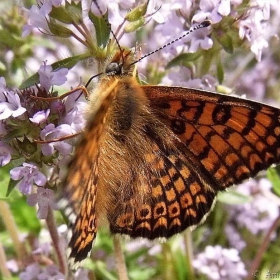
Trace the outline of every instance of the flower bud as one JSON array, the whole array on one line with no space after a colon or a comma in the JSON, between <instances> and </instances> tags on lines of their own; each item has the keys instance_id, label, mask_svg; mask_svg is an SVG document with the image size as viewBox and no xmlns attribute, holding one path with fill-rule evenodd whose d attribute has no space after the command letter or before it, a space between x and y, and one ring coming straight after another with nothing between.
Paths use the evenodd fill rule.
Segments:
<instances>
[{"instance_id":1,"label":"flower bud","mask_svg":"<svg viewBox=\"0 0 280 280\"><path fill-rule=\"evenodd\" d=\"M134 22L137 21L146 14L147 10L147 8L149 1L146 2L136 7L129 12L127 14L125 17L126 20L130 22Z\"/></svg>"}]
</instances>

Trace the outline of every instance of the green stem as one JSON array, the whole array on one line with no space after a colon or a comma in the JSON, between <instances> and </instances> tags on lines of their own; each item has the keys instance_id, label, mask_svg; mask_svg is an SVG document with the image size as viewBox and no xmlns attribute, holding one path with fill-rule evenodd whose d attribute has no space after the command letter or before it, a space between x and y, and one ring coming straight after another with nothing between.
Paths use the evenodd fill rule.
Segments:
<instances>
[{"instance_id":1,"label":"green stem","mask_svg":"<svg viewBox=\"0 0 280 280\"><path fill-rule=\"evenodd\" d=\"M213 51L205 51L203 54L202 59L202 63L200 63L199 72L197 76L199 77L203 77L202 76L209 73L212 60L215 54Z\"/></svg>"},{"instance_id":2,"label":"green stem","mask_svg":"<svg viewBox=\"0 0 280 280\"><path fill-rule=\"evenodd\" d=\"M232 74L230 75L228 80L227 81L227 86L232 87L230 88L234 88L236 87L236 83L240 78L242 74L246 71L246 69L251 61L254 59L254 55L253 53L249 53L246 57L243 58L234 70Z\"/></svg>"},{"instance_id":3,"label":"green stem","mask_svg":"<svg viewBox=\"0 0 280 280\"><path fill-rule=\"evenodd\" d=\"M128 276L127 271L124 254L122 249L120 237L118 236L114 236L113 239L114 249L115 261L118 274L120 280L129 280Z\"/></svg>"},{"instance_id":4,"label":"green stem","mask_svg":"<svg viewBox=\"0 0 280 280\"><path fill-rule=\"evenodd\" d=\"M0 201L0 212L5 226L11 238L18 258L21 262L25 260L27 255L23 242L20 241L18 229L14 219L13 215L7 202L3 201Z\"/></svg>"},{"instance_id":5,"label":"green stem","mask_svg":"<svg viewBox=\"0 0 280 280\"><path fill-rule=\"evenodd\" d=\"M247 276L246 280L250 280L255 279L255 273L258 269L260 266L261 261L263 256L269 245L271 241L271 237L272 233L276 230L279 225L280 221L280 215L279 215L272 224L267 233L261 245L258 250L254 260L253 260L252 264L248 273L248 278Z\"/></svg>"},{"instance_id":6,"label":"green stem","mask_svg":"<svg viewBox=\"0 0 280 280\"><path fill-rule=\"evenodd\" d=\"M184 243L185 243L186 255L186 262L188 274L188 279L195 279L194 276L194 272L192 264L193 256L193 251L192 240L191 231L192 230L188 229L183 233Z\"/></svg>"},{"instance_id":7,"label":"green stem","mask_svg":"<svg viewBox=\"0 0 280 280\"><path fill-rule=\"evenodd\" d=\"M7 261L4 249L1 243L0 244L0 273L1 271L0 277L2 273L3 279L9 279L11 278L11 274L9 270L7 269L6 265L6 261Z\"/></svg>"},{"instance_id":8,"label":"green stem","mask_svg":"<svg viewBox=\"0 0 280 280\"><path fill-rule=\"evenodd\" d=\"M172 257L172 253L170 247L170 243L168 242L162 244L163 261L164 277L165 280L174 279L175 272L174 267L174 263Z\"/></svg>"},{"instance_id":9,"label":"green stem","mask_svg":"<svg viewBox=\"0 0 280 280\"><path fill-rule=\"evenodd\" d=\"M50 233L55 251L57 255L58 260L58 264L61 272L66 275L68 274L67 267L65 257L61 244L59 236L57 229L57 226L54 218L53 211L49 206L48 210L48 214L46 220L47 225Z\"/></svg>"}]
</instances>

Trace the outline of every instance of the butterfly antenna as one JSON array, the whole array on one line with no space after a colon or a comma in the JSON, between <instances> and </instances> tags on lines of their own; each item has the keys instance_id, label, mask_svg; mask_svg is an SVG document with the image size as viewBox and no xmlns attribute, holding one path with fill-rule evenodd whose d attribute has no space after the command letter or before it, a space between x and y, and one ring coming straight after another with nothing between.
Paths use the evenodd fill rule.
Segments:
<instances>
[{"instance_id":1,"label":"butterfly antenna","mask_svg":"<svg viewBox=\"0 0 280 280\"><path fill-rule=\"evenodd\" d=\"M122 61L124 65L124 63L123 51L116 36L114 32L112 31L111 26L107 19L108 18L103 17L105 16L103 15L97 0L93 0L93 2L94 2L102 17L105 21L110 30L110 31L113 36L113 37L115 40L120 51L122 56Z\"/></svg>"},{"instance_id":2,"label":"butterfly antenna","mask_svg":"<svg viewBox=\"0 0 280 280\"><path fill-rule=\"evenodd\" d=\"M159 51L176 42L187 36L193 32L199 29L207 27L211 25L213 23L209 20L204 20L204 21L197 25L192 27L185 33L181 36L167 43L161 47L144 55L144 56L130 64L131 65L133 65L139 62L145 58Z\"/></svg>"},{"instance_id":3,"label":"butterfly antenna","mask_svg":"<svg viewBox=\"0 0 280 280\"><path fill-rule=\"evenodd\" d=\"M85 86L85 88L87 88L89 84L90 84L93 79L103 74L104 73L99 73L99 74L92 76L88 81Z\"/></svg>"}]
</instances>

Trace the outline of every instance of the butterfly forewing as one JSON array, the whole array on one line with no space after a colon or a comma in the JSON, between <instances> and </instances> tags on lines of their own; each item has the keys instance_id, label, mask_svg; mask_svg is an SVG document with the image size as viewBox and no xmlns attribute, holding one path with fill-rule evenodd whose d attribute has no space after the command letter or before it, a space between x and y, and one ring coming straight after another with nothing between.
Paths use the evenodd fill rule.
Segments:
<instances>
[{"instance_id":1,"label":"butterfly forewing","mask_svg":"<svg viewBox=\"0 0 280 280\"><path fill-rule=\"evenodd\" d=\"M93 242L96 236L97 227L96 224L96 198L99 174L98 166L100 149L99 148L100 139L104 130L104 123L106 122L107 112L116 93L115 88L115 80L109 86L104 80L104 87L99 88L100 94L100 98L95 104L96 110L92 109L90 113L90 119L89 119L81 140L76 149L75 155L69 165L69 171L63 184L62 197L59 202L68 218L70 227L68 256L70 265L74 269L78 268L83 260L88 256L91 250Z\"/></svg>"},{"instance_id":2,"label":"butterfly forewing","mask_svg":"<svg viewBox=\"0 0 280 280\"><path fill-rule=\"evenodd\" d=\"M158 116L170 129L173 133L177 135L186 148L200 163L199 169L213 178L216 184L209 184L217 190L224 189L245 179L254 176L260 171L266 169L272 164L280 162L280 143L279 138L280 130L279 109L248 100L192 89L173 87L145 86L143 88L149 99L151 107L153 108Z\"/></svg>"}]
</instances>

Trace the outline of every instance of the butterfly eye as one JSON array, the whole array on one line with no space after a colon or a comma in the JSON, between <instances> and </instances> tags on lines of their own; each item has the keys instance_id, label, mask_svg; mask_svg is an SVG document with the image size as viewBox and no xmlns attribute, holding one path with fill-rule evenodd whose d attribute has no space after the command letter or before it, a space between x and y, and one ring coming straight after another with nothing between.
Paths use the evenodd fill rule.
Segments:
<instances>
[{"instance_id":1,"label":"butterfly eye","mask_svg":"<svg viewBox=\"0 0 280 280\"><path fill-rule=\"evenodd\" d=\"M109 75L121 75L122 73L122 64L118 64L117 62L112 62L108 65L107 66L105 70L105 73Z\"/></svg>"}]
</instances>

